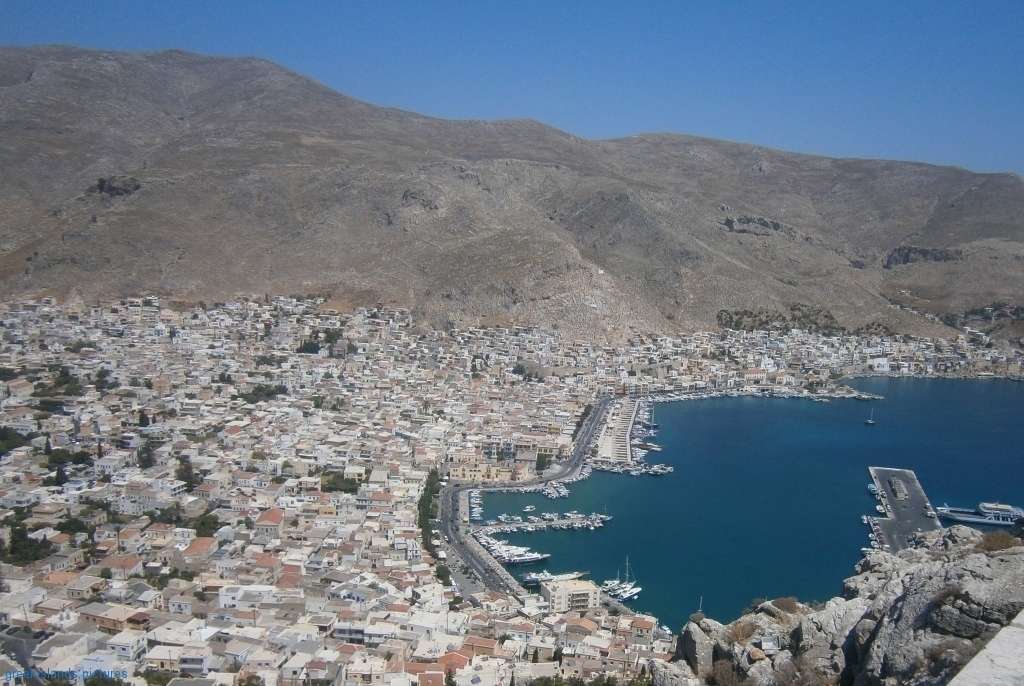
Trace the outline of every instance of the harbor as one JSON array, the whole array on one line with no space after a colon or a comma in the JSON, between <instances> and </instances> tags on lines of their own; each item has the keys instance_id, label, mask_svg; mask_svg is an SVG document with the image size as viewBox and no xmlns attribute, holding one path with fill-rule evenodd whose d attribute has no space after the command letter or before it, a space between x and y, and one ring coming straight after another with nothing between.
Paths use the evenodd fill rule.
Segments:
<instances>
[{"instance_id":1,"label":"harbor","mask_svg":"<svg viewBox=\"0 0 1024 686\"><path fill-rule=\"evenodd\" d=\"M880 501L876 507L879 517L864 517L872 531L871 536L872 547L895 553L912 546L912 541L915 534L943 528L913 470L872 467L868 469L872 480L868 490Z\"/></svg>"},{"instance_id":2,"label":"harbor","mask_svg":"<svg viewBox=\"0 0 1024 686\"><path fill-rule=\"evenodd\" d=\"M717 397L701 403L654 403L652 398L605 397L608 414L618 404L617 415L632 409L631 400L638 401L636 419L641 421L644 404L653 411L645 427L636 420L626 436L633 442L632 428L658 432L638 440L664 448L654 454L675 472L660 478L635 477L596 469L586 481L566 482L567 471L555 476L572 491L567 498L548 499L541 484L478 485L482 520L469 522L469 489L462 491L456 520L477 527L502 515L521 518L514 531L493 536L552 557L532 565L503 567L489 556L483 569L496 568L503 586L514 578L520 587L527 573L559 575L585 569L597 584L621 574L627 554L644 590L627 605L637 611L655 613L676 629L701 605L710 616L737 616L755 597L795 596L805 601L826 600L840 591L840 581L849 575L874 534L879 549L895 552L907 546L906 536L953 523L924 516L924 503L968 507L997 500L1019 505L1019 433L998 433L992 423L1019 405L1020 385L973 382L871 379L856 381L870 395L887 399L876 403L782 403L750 397ZM602 528L520 530L530 519L555 511L610 514L614 518ZM900 479L909 494L920 493L920 510L904 509L888 481L889 473L863 479L871 466L884 465L895 455L910 474ZM892 514L865 490L868 483L885 491ZM772 530L765 517L787 521L785 536ZM606 607L622 611L627 607L602 594ZM893 531L902 525L889 519L900 519L906 531L901 541ZM964 455L971 455L971 469L964 470ZM724 565L736 572L725 576L718 572ZM865 426L872 406L875 425Z\"/></svg>"}]
</instances>

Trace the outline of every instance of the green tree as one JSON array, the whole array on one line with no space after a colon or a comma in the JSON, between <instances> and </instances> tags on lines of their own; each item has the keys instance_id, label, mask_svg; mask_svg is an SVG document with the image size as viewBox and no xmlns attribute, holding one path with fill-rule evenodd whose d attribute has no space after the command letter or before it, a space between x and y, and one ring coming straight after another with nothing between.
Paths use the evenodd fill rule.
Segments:
<instances>
[{"instance_id":1,"label":"green tree","mask_svg":"<svg viewBox=\"0 0 1024 686\"><path fill-rule=\"evenodd\" d=\"M140 409L139 412L138 427L146 427L150 426L151 422L149 417L145 410L146 409Z\"/></svg>"},{"instance_id":2,"label":"green tree","mask_svg":"<svg viewBox=\"0 0 1024 686\"><path fill-rule=\"evenodd\" d=\"M175 478L186 483L186 492L192 492L195 487L199 483L199 479L194 470L190 460L187 456L179 456L179 465L175 473Z\"/></svg>"},{"instance_id":3,"label":"green tree","mask_svg":"<svg viewBox=\"0 0 1024 686\"><path fill-rule=\"evenodd\" d=\"M216 515L210 513L206 513L192 520L189 527L195 529L197 537L210 537L214 535L216 531L220 528L221 524Z\"/></svg>"},{"instance_id":4,"label":"green tree","mask_svg":"<svg viewBox=\"0 0 1024 686\"><path fill-rule=\"evenodd\" d=\"M22 566L49 556L53 551L52 544L45 540L39 540L28 537L28 532L23 524L12 524L9 544L4 544L0 540L0 560L13 565Z\"/></svg>"},{"instance_id":5,"label":"green tree","mask_svg":"<svg viewBox=\"0 0 1024 686\"><path fill-rule=\"evenodd\" d=\"M539 649L535 648L532 655L531 662L534 663L539 663Z\"/></svg>"},{"instance_id":6,"label":"green tree","mask_svg":"<svg viewBox=\"0 0 1024 686\"><path fill-rule=\"evenodd\" d=\"M341 473L333 472L325 472L321 478L321 487L324 493L331 492L356 493L359 487L359 483L353 479L345 479Z\"/></svg>"},{"instance_id":7,"label":"green tree","mask_svg":"<svg viewBox=\"0 0 1024 686\"><path fill-rule=\"evenodd\" d=\"M156 465L153 449L150 443L147 440L140 449L138 453L138 465L140 469L148 469Z\"/></svg>"},{"instance_id":8,"label":"green tree","mask_svg":"<svg viewBox=\"0 0 1024 686\"><path fill-rule=\"evenodd\" d=\"M431 520L437 516L437 504L433 501L440 489L440 478L436 469L431 469L428 475L423 492L418 502L418 518L417 523L421 531L421 539L423 548L432 556L436 556L436 548L432 542L432 530Z\"/></svg>"},{"instance_id":9,"label":"green tree","mask_svg":"<svg viewBox=\"0 0 1024 686\"><path fill-rule=\"evenodd\" d=\"M91 528L87 526L84 521L76 517L70 517L59 522L54 528L59 532L71 535L78 533L88 533Z\"/></svg>"}]
</instances>

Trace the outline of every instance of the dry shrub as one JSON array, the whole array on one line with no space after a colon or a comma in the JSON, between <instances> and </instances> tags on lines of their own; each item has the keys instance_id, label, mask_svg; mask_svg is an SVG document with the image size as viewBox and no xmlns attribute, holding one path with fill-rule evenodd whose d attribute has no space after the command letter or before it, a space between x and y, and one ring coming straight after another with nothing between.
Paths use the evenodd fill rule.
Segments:
<instances>
[{"instance_id":1,"label":"dry shrub","mask_svg":"<svg viewBox=\"0 0 1024 686\"><path fill-rule=\"evenodd\" d=\"M699 611L690 615L689 620L694 623L697 624L705 618L705 614Z\"/></svg>"},{"instance_id":2,"label":"dry shrub","mask_svg":"<svg viewBox=\"0 0 1024 686\"><path fill-rule=\"evenodd\" d=\"M734 669L731 661L726 659L720 659L713 663L712 675L708 678L707 683L716 686L738 686L742 683L743 679Z\"/></svg>"},{"instance_id":3,"label":"dry shrub","mask_svg":"<svg viewBox=\"0 0 1024 686\"><path fill-rule=\"evenodd\" d=\"M750 621L741 619L736 621L729 625L724 636L726 642L730 644L735 643L745 644L754 634L756 630L756 625Z\"/></svg>"},{"instance_id":4,"label":"dry shrub","mask_svg":"<svg viewBox=\"0 0 1024 686\"><path fill-rule=\"evenodd\" d=\"M770 602L777 608L789 614L795 614L800 610L797 599L794 597L784 597L782 598L778 598Z\"/></svg>"},{"instance_id":5,"label":"dry shrub","mask_svg":"<svg viewBox=\"0 0 1024 686\"><path fill-rule=\"evenodd\" d=\"M758 609L767 599L765 598L755 598L748 607L743 610L741 614L746 615L755 613Z\"/></svg>"},{"instance_id":6,"label":"dry shrub","mask_svg":"<svg viewBox=\"0 0 1024 686\"><path fill-rule=\"evenodd\" d=\"M987 532L981 541L977 545L977 549L981 551L990 552L998 551L1022 545L1021 540L1002 530Z\"/></svg>"}]
</instances>

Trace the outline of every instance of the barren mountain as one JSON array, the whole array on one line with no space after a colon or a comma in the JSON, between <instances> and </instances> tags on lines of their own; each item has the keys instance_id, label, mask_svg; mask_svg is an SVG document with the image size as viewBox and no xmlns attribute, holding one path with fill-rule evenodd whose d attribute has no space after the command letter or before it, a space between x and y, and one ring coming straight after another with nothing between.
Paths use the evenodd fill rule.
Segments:
<instances>
[{"instance_id":1,"label":"barren mountain","mask_svg":"<svg viewBox=\"0 0 1024 686\"><path fill-rule=\"evenodd\" d=\"M556 326L572 332L615 335L634 327L667 331L715 326L718 320L791 319L855 328L882 324L896 330L938 332L943 326L889 304L893 301L939 315L1000 302L1024 304L1024 182L1020 177L914 163L817 157L689 136L659 134L590 142L531 121L445 121L362 103L264 60L207 57L175 51L145 54L98 52L64 47L0 48L0 294L116 295L154 292L198 300L270 293L329 293L346 304L390 303L408 306L436 325L510 321Z\"/></svg>"}]
</instances>

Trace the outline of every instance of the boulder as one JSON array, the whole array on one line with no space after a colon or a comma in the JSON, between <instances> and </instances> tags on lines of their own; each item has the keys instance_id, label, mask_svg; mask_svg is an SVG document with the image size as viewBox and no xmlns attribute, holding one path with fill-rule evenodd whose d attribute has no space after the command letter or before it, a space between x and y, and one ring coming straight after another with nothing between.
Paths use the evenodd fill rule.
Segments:
<instances>
[{"instance_id":1,"label":"boulder","mask_svg":"<svg viewBox=\"0 0 1024 686\"><path fill-rule=\"evenodd\" d=\"M838 675L846 668L845 650L848 643L852 643L850 636L855 625L861 620L869 606L869 602L861 597L850 600L835 598L827 603L825 608L802 619L793 634L799 653L820 671L830 671Z\"/></svg>"},{"instance_id":2,"label":"boulder","mask_svg":"<svg viewBox=\"0 0 1024 686\"><path fill-rule=\"evenodd\" d=\"M711 675L713 666L713 654L715 642L705 634L701 627L692 622L688 622L684 628L680 637L682 648L682 654L693 673L702 678Z\"/></svg>"},{"instance_id":3,"label":"boulder","mask_svg":"<svg viewBox=\"0 0 1024 686\"><path fill-rule=\"evenodd\" d=\"M710 618L702 618L697 626L713 641L718 641L726 630L726 626Z\"/></svg>"},{"instance_id":4,"label":"boulder","mask_svg":"<svg viewBox=\"0 0 1024 686\"><path fill-rule=\"evenodd\" d=\"M661 660L652 659L647 661L648 672L651 676L652 686L703 686L703 682L695 678L689 666L684 662L667 663Z\"/></svg>"},{"instance_id":5,"label":"boulder","mask_svg":"<svg viewBox=\"0 0 1024 686\"><path fill-rule=\"evenodd\" d=\"M759 686L770 686L778 683L777 677L777 673L773 670L771 662L767 660L763 660L753 664L747 669L744 684L749 684Z\"/></svg>"}]
</instances>

